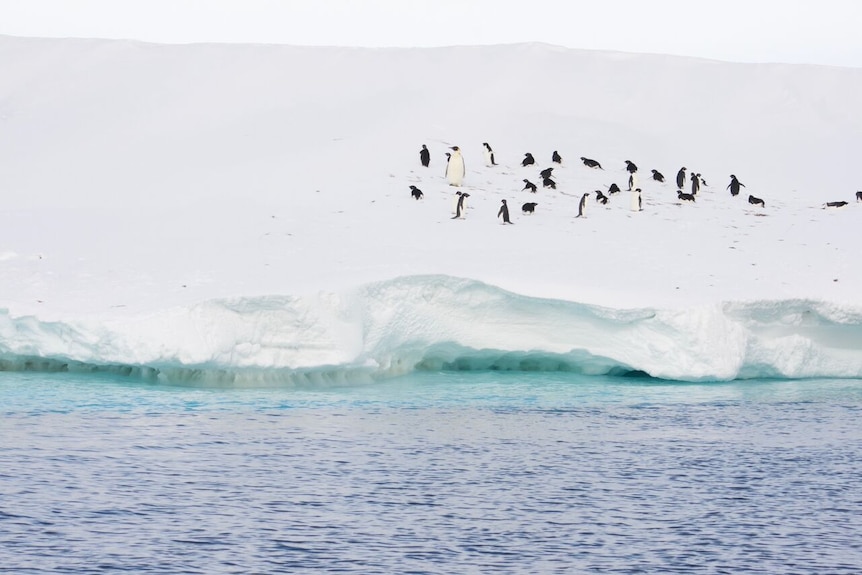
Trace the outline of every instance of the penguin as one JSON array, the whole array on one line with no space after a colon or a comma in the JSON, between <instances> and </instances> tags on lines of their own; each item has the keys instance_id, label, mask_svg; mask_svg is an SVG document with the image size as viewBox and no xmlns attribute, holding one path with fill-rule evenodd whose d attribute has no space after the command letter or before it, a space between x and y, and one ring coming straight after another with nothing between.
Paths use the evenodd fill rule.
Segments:
<instances>
[{"instance_id":1,"label":"penguin","mask_svg":"<svg viewBox=\"0 0 862 575\"><path fill-rule=\"evenodd\" d=\"M581 198L579 203L578 214L576 217L585 217L585 212L588 198L590 194L589 192L583 194Z\"/></svg>"},{"instance_id":2,"label":"penguin","mask_svg":"<svg viewBox=\"0 0 862 575\"><path fill-rule=\"evenodd\" d=\"M765 208L765 204L764 200L756 197L752 195L749 195L748 199L748 203L754 205L759 205L764 208Z\"/></svg>"},{"instance_id":3,"label":"penguin","mask_svg":"<svg viewBox=\"0 0 862 575\"><path fill-rule=\"evenodd\" d=\"M695 195L684 193L681 189L677 191L678 197L679 200L686 201L695 202Z\"/></svg>"},{"instance_id":4,"label":"penguin","mask_svg":"<svg viewBox=\"0 0 862 575\"><path fill-rule=\"evenodd\" d=\"M552 155L552 162L559 164L563 163L562 162L562 159L558 152L555 150Z\"/></svg>"},{"instance_id":5,"label":"penguin","mask_svg":"<svg viewBox=\"0 0 862 575\"><path fill-rule=\"evenodd\" d=\"M682 167L677 174L676 179L677 187L681 189L684 187L686 178L686 167Z\"/></svg>"},{"instance_id":6,"label":"penguin","mask_svg":"<svg viewBox=\"0 0 862 575\"><path fill-rule=\"evenodd\" d=\"M411 191L411 194L414 199L419 200L424 198L424 195L422 191L412 184L410 187Z\"/></svg>"},{"instance_id":7,"label":"penguin","mask_svg":"<svg viewBox=\"0 0 862 575\"><path fill-rule=\"evenodd\" d=\"M700 182L700 184L704 187L708 187L708 185L705 180L701 175L702 174L698 173L696 174Z\"/></svg>"},{"instance_id":8,"label":"penguin","mask_svg":"<svg viewBox=\"0 0 862 575\"><path fill-rule=\"evenodd\" d=\"M628 180L628 191L632 191L637 185L638 180L635 172L630 172L630 174Z\"/></svg>"},{"instance_id":9,"label":"penguin","mask_svg":"<svg viewBox=\"0 0 862 575\"><path fill-rule=\"evenodd\" d=\"M607 205L608 201L608 197L604 195L601 191L602 190L595 190L596 196L596 201L604 205Z\"/></svg>"},{"instance_id":10,"label":"penguin","mask_svg":"<svg viewBox=\"0 0 862 575\"><path fill-rule=\"evenodd\" d=\"M638 171L638 167L632 162L628 160L625 160L626 165L626 169L630 174L634 174Z\"/></svg>"},{"instance_id":11,"label":"penguin","mask_svg":"<svg viewBox=\"0 0 862 575\"><path fill-rule=\"evenodd\" d=\"M522 213L528 214L533 214L537 205L537 203L531 202L527 202L529 203L524 203L522 206Z\"/></svg>"},{"instance_id":12,"label":"penguin","mask_svg":"<svg viewBox=\"0 0 862 575\"><path fill-rule=\"evenodd\" d=\"M849 203L845 201L834 201L832 202L827 202L824 206L825 209L827 207L840 208L845 206Z\"/></svg>"},{"instance_id":13,"label":"penguin","mask_svg":"<svg viewBox=\"0 0 862 575\"><path fill-rule=\"evenodd\" d=\"M465 165L459 146L452 146L451 148L453 151L447 165L446 172L446 176L450 186L455 186L459 187L463 184L463 180L465 175Z\"/></svg>"},{"instance_id":14,"label":"penguin","mask_svg":"<svg viewBox=\"0 0 862 575\"><path fill-rule=\"evenodd\" d=\"M700 187L700 180L696 173L691 173L690 177L691 183L691 194L695 196L698 192Z\"/></svg>"},{"instance_id":15,"label":"penguin","mask_svg":"<svg viewBox=\"0 0 862 575\"><path fill-rule=\"evenodd\" d=\"M658 171L654 169L651 170L652 174L652 179L661 183L664 183L665 180L663 174L662 174Z\"/></svg>"},{"instance_id":16,"label":"penguin","mask_svg":"<svg viewBox=\"0 0 862 575\"><path fill-rule=\"evenodd\" d=\"M543 169L540 173L541 178L546 179L548 179L552 177L552 173L554 169L553 167Z\"/></svg>"},{"instance_id":17,"label":"penguin","mask_svg":"<svg viewBox=\"0 0 862 575\"><path fill-rule=\"evenodd\" d=\"M858 202L862 202L862 191L857 191L856 194L856 201Z\"/></svg>"},{"instance_id":18,"label":"penguin","mask_svg":"<svg viewBox=\"0 0 862 575\"><path fill-rule=\"evenodd\" d=\"M461 199L462 193L461 191L457 191L454 196L454 203L452 211L453 214L458 214L461 206Z\"/></svg>"},{"instance_id":19,"label":"penguin","mask_svg":"<svg viewBox=\"0 0 862 575\"><path fill-rule=\"evenodd\" d=\"M422 166L427 167L430 165L430 153L426 145L423 144L421 149L419 153Z\"/></svg>"},{"instance_id":20,"label":"penguin","mask_svg":"<svg viewBox=\"0 0 862 575\"><path fill-rule=\"evenodd\" d=\"M492 166L496 166L495 158L493 150L487 142L482 143L483 147L484 147L483 154L485 160L486 166L490 167Z\"/></svg>"},{"instance_id":21,"label":"penguin","mask_svg":"<svg viewBox=\"0 0 862 575\"><path fill-rule=\"evenodd\" d=\"M589 158L583 157L579 158L582 160L583 164L587 167L600 169L604 170L603 169L599 162Z\"/></svg>"},{"instance_id":22,"label":"penguin","mask_svg":"<svg viewBox=\"0 0 862 575\"><path fill-rule=\"evenodd\" d=\"M526 153L524 158L521 163L522 167L525 167L529 165L533 165L535 164L535 160L531 153Z\"/></svg>"},{"instance_id":23,"label":"penguin","mask_svg":"<svg viewBox=\"0 0 862 575\"><path fill-rule=\"evenodd\" d=\"M730 190L731 196L737 196L740 191L740 187L745 187L745 185L738 181L737 177L735 175L731 175L731 180L730 184L725 188Z\"/></svg>"},{"instance_id":24,"label":"penguin","mask_svg":"<svg viewBox=\"0 0 862 575\"><path fill-rule=\"evenodd\" d=\"M608 193L611 194L620 193L621 191L617 184L616 183L612 183L609 187Z\"/></svg>"},{"instance_id":25,"label":"penguin","mask_svg":"<svg viewBox=\"0 0 862 575\"><path fill-rule=\"evenodd\" d=\"M552 179L548 178L544 178L543 181L543 188L547 188L556 189L556 185L555 183Z\"/></svg>"},{"instance_id":26,"label":"penguin","mask_svg":"<svg viewBox=\"0 0 862 575\"><path fill-rule=\"evenodd\" d=\"M457 192L458 198L455 216L451 219L464 219L465 212L466 208L466 200L469 196L469 193L465 193Z\"/></svg>"},{"instance_id":27,"label":"penguin","mask_svg":"<svg viewBox=\"0 0 862 575\"><path fill-rule=\"evenodd\" d=\"M630 205L630 209L633 211L642 211L642 199L641 194L642 190L640 188L636 188L632 190Z\"/></svg>"},{"instance_id":28,"label":"penguin","mask_svg":"<svg viewBox=\"0 0 862 575\"><path fill-rule=\"evenodd\" d=\"M536 193L537 192L537 188L535 184L526 179L524 179L525 187L520 191L528 190L532 193Z\"/></svg>"},{"instance_id":29,"label":"penguin","mask_svg":"<svg viewBox=\"0 0 862 575\"><path fill-rule=\"evenodd\" d=\"M504 198L502 204L498 212L497 217L499 217L502 215L504 224L511 224L507 202Z\"/></svg>"}]
</instances>

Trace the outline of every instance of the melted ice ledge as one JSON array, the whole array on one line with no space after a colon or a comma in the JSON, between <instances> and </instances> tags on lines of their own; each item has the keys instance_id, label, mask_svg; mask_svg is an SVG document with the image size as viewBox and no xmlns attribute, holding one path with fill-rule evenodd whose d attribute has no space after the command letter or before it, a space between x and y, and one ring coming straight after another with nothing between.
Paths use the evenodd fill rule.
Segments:
<instances>
[{"instance_id":1,"label":"melted ice ledge","mask_svg":"<svg viewBox=\"0 0 862 575\"><path fill-rule=\"evenodd\" d=\"M803 300L718 304L688 309L612 309L566 301L525 297L480 282L443 276L412 276L370 284L342 293L325 293L304 297L278 296L213 300L194 306L116 322L47 322L0 312L0 364L7 369L113 370L175 381L199 379L224 382L299 381L352 381L397 375L420 369L564 370L588 374L623 374L640 371L657 378L697 381L755 378L862 377L862 310Z\"/></svg>"}]
</instances>

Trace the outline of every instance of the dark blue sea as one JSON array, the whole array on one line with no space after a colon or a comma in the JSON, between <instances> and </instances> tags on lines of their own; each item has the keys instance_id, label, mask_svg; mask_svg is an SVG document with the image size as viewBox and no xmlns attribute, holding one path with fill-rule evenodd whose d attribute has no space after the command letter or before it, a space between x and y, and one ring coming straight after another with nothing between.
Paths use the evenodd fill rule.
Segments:
<instances>
[{"instance_id":1,"label":"dark blue sea","mask_svg":"<svg viewBox=\"0 0 862 575\"><path fill-rule=\"evenodd\" d=\"M354 385L250 388L169 385L108 375L0 373L0 573L29 574L128 572L146 574L390 573L577 573L862 574L862 380L758 380L698 384L618 377L590 377L566 373L483 372L423 372L397 379Z\"/></svg>"}]
</instances>

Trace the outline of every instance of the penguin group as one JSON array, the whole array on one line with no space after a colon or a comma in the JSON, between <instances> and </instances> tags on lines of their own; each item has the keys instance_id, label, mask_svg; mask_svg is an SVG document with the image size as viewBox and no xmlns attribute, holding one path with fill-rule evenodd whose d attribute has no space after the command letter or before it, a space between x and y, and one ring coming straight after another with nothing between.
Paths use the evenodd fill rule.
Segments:
<instances>
[{"instance_id":1,"label":"penguin group","mask_svg":"<svg viewBox=\"0 0 862 575\"><path fill-rule=\"evenodd\" d=\"M682 166L676 174L676 199L681 203L695 203L698 195L707 184L701 173ZM460 146L450 146L446 155L445 178L449 185L460 188L465 184L466 166ZM631 211L639 212L643 210L644 191L638 180L639 168L632 160L624 160L623 170L627 177L627 190L629 194ZM608 206L611 197L622 192L618 184L612 181L607 187L606 193L599 189L579 195L576 218L585 218L588 200L593 194L598 205ZM554 170L563 164L563 157L557 149L550 154L551 166L539 170L537 174L542 189L558 190ZM455 205L452 219L464 219L466 212L466 200L471 194L458 190L455 195ZM483 142L481 146L485 166L491 168L499 166L494 150L488 142ZM732 197L737 197L746 186L733 173L726 188ZM497 213L503 224L512 224L507 200L503 199ZM540 187L528 177L520 177L523 186L519 191L537 194ZM602 164L593 158L581 155L580 160L585 168L604 171ZM521 168L537 167L536 157L530 152L525 152L520 162ZM419 152L421 165L426 168L430 166L431 155L427 145L423 144ZM748 204L756 208L766 209L766 200L749 193ZM658 169L650 169L651 181L660 184L666 184L665 176ZM535 214L537 202L524 202L522 206L522 214ZM825 203L823 208L839 208L847 205L846 200ZM424 193L415 186L410 186L412 197L417 200L424 198ZM862 202L862 191L856 193L856 202Z\"/></svg>"},{"instance_id":2,"label":"penguin group","mask_svg":"<svg viewBox=\"0 0 862 575\"><path fill-rule=\"evenodd\" d=\"M458 191L456 194L456 202L453 219L464 219L466 212L466 199L471 196L469 193Z\"/></svg>"},{"instance_id":3,"label":"penguin group","mask_svg":"<svg viewBox=\"0 0 862 575\"><path fill-rule=\"evenodd\" d=\"M466 173L466 166L460 146L449 146L450 151L446 153L445 179L450 186L460 187L464 185ZM555 167L563 165L563 157L558 150L553 150L550 156L551 166L538 170L538 178L543 189L557 190L557 183L554 178ZM625 160L626 171L629 175L628 180L628 189L632 194L632 210L642 211L642 190L637 185L637 167L631 160ZM466 214L466 200L471 194L459 190L455 193L453 214L452 219L464 219ZM594 191L596 202L602 205L608 205L610 196L622 192L616 183L610 183L606 194L599 190ZM482 152L485 166L490 168L498 165L494 151L489 142L482 142ZM589 197L594 194L587 192L580 195L578 203L576 218L585 218ZM505 224L512 224L508 204L504 198L496 215ZM520 162L522 168L537 166L536 157L530 152L525 152ZM584 166L591 169L605 170L599 161L581 155L580 159ZM522 178L523 187L519 190L537 194L539 186L528 178ZM430 162L430 153L427 146L423 144L420 151L420 162L423 167L428 167ZM537 202L524 202L522 206L522 214L535 214ZM417 200L423 198L424 194L414 186L410 186L412 196ZM663 177L653 169L654 180L663 181Z\"/></svg>"}]
</instances>

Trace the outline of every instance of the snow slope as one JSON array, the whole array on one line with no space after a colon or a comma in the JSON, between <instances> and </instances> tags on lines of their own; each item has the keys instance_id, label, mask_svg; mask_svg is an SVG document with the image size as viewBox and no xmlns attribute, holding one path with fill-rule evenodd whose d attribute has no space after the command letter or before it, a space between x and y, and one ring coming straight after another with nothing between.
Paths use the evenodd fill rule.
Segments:
<instances>
[{"instance_id":1,"label":"snow slope","mask_svg":"<svg viewBox=\"0 0 862 575\"><path fill-rule=\"evenodd\" d=\"M239 45L155 45L121 41L0 38L0 310L0 355L10 368L35 360L167 370L317 372L383 374L457 362L496 365L504 355L592 371L634 370L680 379L724 379L762 374L857 376L862 274L856 261L862 205L854 201L862 136L862 70L811 66L732 64L692 59L569 50L538 44L430 49L358 49ZM586 218L575 218L580 195L616 183L626 190L625 159L638 163L645 210L632 213L626 191L600 206L591 197ZM461 146L467 165L468 212L465 220L452 220L453 192L442 175L449 145ZM649 181L649 169L660 169L670 183L683 164L707 180L694 205L677 201L675 184ZM554 174L558 190L522 191L524 177L536 183L555 149L565 158ZM508 200L515 225L505 227L494 217L502 199ZM747 186L735 199L724 189L732 172ZM484 167L480 145L493 145L499 166ZM638 326L619 341L609 336L634 317ZM397 326L439 323L446 328L416 333ZM421 143L433 152L429 169L418 164ZM404 285L393 297L370 297L370 291ZM586 169L579 156L600 160L604 171ZM765 210L746 203L748 192L766 200ZM521 168L523 153L532 151L539 165ZM526 200L539 203L534 216L519 213ZM851 202L840 210L822 208L834 199ZM424 200L412 200L409 185L423 189ZM355 301L345 317L335 301ZM476 289L494 305L468 297ZM589 323L598 308L607 322Z\"/></svg>"}]
</instances>

